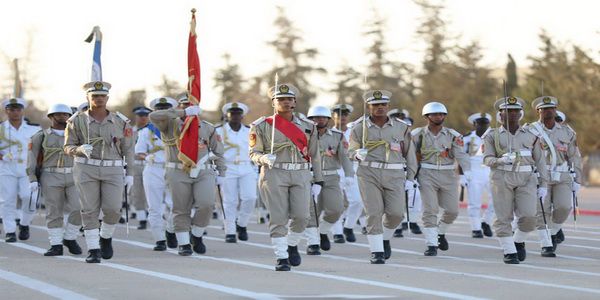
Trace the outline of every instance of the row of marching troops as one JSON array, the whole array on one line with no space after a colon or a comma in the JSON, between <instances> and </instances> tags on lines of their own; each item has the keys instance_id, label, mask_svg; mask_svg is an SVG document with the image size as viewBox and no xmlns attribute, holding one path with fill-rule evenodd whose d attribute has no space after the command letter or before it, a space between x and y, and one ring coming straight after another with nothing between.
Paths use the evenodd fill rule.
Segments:
<instances>
[{"instance_id":1,"label":"row of marching troops","mask_svg":"<svg viewBox=\"0 0 600 300\"><path fill-rule=\"evenodd\" d=\"M111 84L104 82L89 82L85 87L88 108L74 112L65 104L52 105L47 115L52 123L50 128L42 130L23 121L23 110L26 104L22 99L9 99L2 103L9 119L0 125L0 194L3 201L2 214L7 243L17 241L15 219L20 218L18 238L26 241L40 191L46 201L48 234L51 246L45 256L63 255L63 245L73 254L83 253L76 240L82 226L88 252L87 263L96 263L113 256L112 237L121 216L122 202L130 196L144 230L148 222L158 252L174 247L182 257L207 251L202 239L218 202L223 218L226 242L248 239L247 226L256 206L257 194L268 210L270 238L276 257L276 271L286 271L301 264L298 246L303 239L307 240L307 255L316 255L331 248L330 233L335 243L356 242L354 228L359 222L367 236L373 264L383 264L391 255L390 238L402 236L403 229L425 236L425 256L434 256L450 247L446 234L459 212L459 188L467 190L469 215L473 238L491 237L493 228L503 250L505 264L517 264L526 258L525 241L528 234L537 230L544 257L554 257L557 245L564 239L561 228L572 210L572 197L576 197L582 180L581 159L574 130L557 117L558 98L544 95L531 102L540 119L532 124L521 124L525 101L517 97L504 97L494 103L498 128L490 128L492 115L478 112L468 117L475 129L464 137L455 130L444 126L448 111L441 102L429 102L422 109L422 116L427 125L413 129L407 110L390 109L391 93L383 90L368 91L363 96L366 110L362 117L350 123L354 107L344 104L311 107L306 116L294 111L299 90L290 84L275 85L268 92L275 114L263 117L246 126L242 121L249 108L241 102L229 102L221 109L227 120L219 127L201 120L198 131L198 159L191 169L180 161L179 145L185 117L201 115L201 108L190 103L185 94L177 99L162 97L134 110L136 127L131 127L128 117L106 109ZM488 200L487 210L482 214L484 197ZM416 224L420 212L423 229ZM17 217L17 198L22 212Z\"/></svg>"}]
</instances>

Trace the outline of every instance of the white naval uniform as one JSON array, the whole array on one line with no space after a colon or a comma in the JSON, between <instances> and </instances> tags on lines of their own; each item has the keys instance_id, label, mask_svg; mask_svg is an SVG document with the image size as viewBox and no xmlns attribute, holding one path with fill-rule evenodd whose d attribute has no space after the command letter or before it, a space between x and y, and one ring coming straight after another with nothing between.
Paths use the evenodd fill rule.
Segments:
<instances>
[{"instance_id":1,"label":"white naval uniform","mask_svg":"<svg viewBox=\"0 0 600 300\"><path fill-rule=\"evenodd\" d=\"M338 235L342 235L342 227L352 229L354 228L364 209L364 206L361 197L356 174L358 167L358 162L353 160L354 176L354 182L349 186L344 183L345 174L342 167L338 171L341 179L340 184L348 202L348 206L342 215L332 228L332 233ZM352 122L347 127L343 134L346 141L349 141L352 128L351 129Z\"/></svg>"},{"instance_id":2,"label":"white naval uniform","mask_svg":"<svg viewBox=\"0 0 600 300\"><path fill-rule=\"evenodd\" d=\"M242 125L238 132L232 130L228 123L224 123L223 125L216 128L217 133L223 138L224 152L224 156L227 167L227 171L222 193L223 201L225 234L229 235L236 234L236 222L241 227L246 227L254 210L257 197L257 169L252 163L249 156L249 127Z\"/></svg>"},{"instance_id":3,"label":"white naval uniform","mask_svg":"<svg viewBox=\"0 0 600 300\"><path fill-rule=\"evenodd\" d=\"M165 178L165 154L162 140L149 128L145 127L138 132L138 139L135 146L135 154L146 154L144 170L142 174L144 190L148 206L148 218L154 241L165 241L165 230L174 233L172 210L173 204L171 194L168 189L167 182ZM165 219L167 220L165 225Z\"/></svg>"},{"instance_id":4,"label":"white naval uniform","mask_svg":"<svg viewBox=\"0 0 600 300\"><path fill-rule=\"evenodd\" d=\"M30 188L29 179L26 172L28 153L28 146L30 142L30 138L41 129L41 127L28 124L23 120L18 130L12 126L9 121L5 121L0 124L0 153L4 158L0 162L0 197L4 200L2 212L4 227L6 233L16 233L17 203L17 197L21 198L22 208L22 214L20 224L24 226L29 226L35 214L36 210L37 195L32 195Z\"/></svg>"},{"instance_id":5,"label":"white naval uniform","mask_svg":"<svg viewBox=\"0 0 600 300\"><path fill-rule=\"evenodd\" d=\"M483 147L484 140L473 131L468 135L463 138L465 148L465 152L470 156L472 175L467 187L468 207L468 213L472 231L481 230L481 222L492 224L495 214L493 205L490 178L490 168L483 164ZM488 203L488 207L482 217L481 211L482 209L482 197L487 194ZM482 135L485 136L489 129Z\"/></svg>"}]
</instances>

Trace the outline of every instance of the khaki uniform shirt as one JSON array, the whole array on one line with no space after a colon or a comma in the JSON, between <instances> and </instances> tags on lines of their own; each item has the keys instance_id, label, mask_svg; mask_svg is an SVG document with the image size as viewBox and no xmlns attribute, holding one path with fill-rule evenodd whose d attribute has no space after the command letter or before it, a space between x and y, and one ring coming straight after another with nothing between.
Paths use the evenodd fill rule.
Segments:
<instances>
[{"instance_id":1,"label":"khaki uniform shirt","mask_svg":"<svg viewBox=\"0 0 600 300\"><path fill-rule=\"evenodd\" d=\"M352 163L349 159L347 152L348 144L342 132L334 128L326 130L323 134L319 134L319 145L322 162L322 170L336 170L343 168L346 177L354 177L354 172Z\"/></svg>"},{"instance_id":2,"label":"khaki uniform shirt","mask_svg":"<svg viewBox=\"0 0 600 300\"><path fill-rule=\"evenodd\" d=\"M366 121L367 132L365 138L365 145L362 144L363 120L353 123L349 146L349 156L354 159L357 150L363 148L368 149L368 154L364 161L369 162L377 162L393 164L406 164L406 179L413 181L416 173L417 165L415 147L411 139L409 125L402 121L396 118L389 118L382 128L375 124L368 118Z\"/></svg>"},{"instance_id":3,"label":"khaki uniform shirt","mask_svg":"<svg viewBox=\"0 0 600 300\"><path fill-rule=\"evenodd\" d=\"M416 145L420 164L425 163L438 166L447 165L453 165L457 160L463 171L470 171L471 167L469 157L464 150L464 142L460 133L451 128L443 127L440 131L437 136L432 133L427 126L418 128L412 130L412 140Z\"/></svg>"},{"instance_id":4,"label":"khaki uniform shirt","mask_svg":"<svg viewBox=\"0 0 600 300\"><path fill-rule=\"evenodd\" d=\"M110 112L103 121L99 122L91 117L87 110L86 112L74 114L67 122L64 150L66 154L73 156L86 157L77 151L78 147L84 144L91 144L93 148L90 158L98 160L124 160L127 166L134 166L134 157L133 148L134 142L133 129L129 124L129 120L123 115L117 112L115 113ZM133 176L133 172L132 168L126 168L126 175Z\"/></svg>"},{"instance_id":5,"label":"khaki uniform shirt","mask_svg":"<svg viewBox=\"0 0 600 300\"><path fill-rule=\"evenodd\" d=\"M38 181L35 174L36 168L69 168L73 167L73 157L66 155L63 150L65 136L57 133L54 129L49 128L38 132L32 136L29 148L29 152L27 168L27 173L31 182Z\"/></svg>"}]
</instances>

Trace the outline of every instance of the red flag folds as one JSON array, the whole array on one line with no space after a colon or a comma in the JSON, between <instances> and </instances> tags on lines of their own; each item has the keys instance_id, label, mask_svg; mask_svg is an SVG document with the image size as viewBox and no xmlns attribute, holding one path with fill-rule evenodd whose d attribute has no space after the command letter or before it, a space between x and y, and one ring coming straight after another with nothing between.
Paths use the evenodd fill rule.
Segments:
<instances>
[{"instance_id":1,"label":"red flag folds","mask_svg":"<svg viewBox=\"0 0 600 300\"><path fill-rule=\"evenodd\" d=\"M185 120L179 140L179 152L178 157L187 169L195 167L198 158L199 128L199 116L187 116ZM188 41L188 85L187 90L189 99L193 105L199 105L201 97L200 72L200 64L197 50L195 26L196 28L195 9L192 9L192 18L190 24L190 31Z\"/></svg>"}]
</instances>

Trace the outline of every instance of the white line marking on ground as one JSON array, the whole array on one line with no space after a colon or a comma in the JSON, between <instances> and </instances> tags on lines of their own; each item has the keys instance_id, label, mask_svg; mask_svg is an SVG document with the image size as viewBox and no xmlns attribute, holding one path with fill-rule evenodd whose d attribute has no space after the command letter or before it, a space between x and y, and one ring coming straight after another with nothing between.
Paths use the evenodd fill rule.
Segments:
<instances>
[{"instance_id":1,"label":"white line marking on ground","mask_svg":"<svg viewBox=\"0 0 600 300\"><path fill-rule=\"evenodd\" d=\"M105 261L99 264L92 264L95 266L106 267L149 276L175 282L212 290L236 296L254 299L271 299L275 300L280 298L273 295L261 293L257 293L246 290L211 283L207 282L164 273L147 270L114 263L109 263ZM32 251L36 253L43 254L46 250L41 248L21 243L7 243L5 244ZM55 258L71 260L82 262L84 262L84 258L79 258L68 256L55 256Z\"/></svg>"},{"instance_id":2,"label":"white line marking on ground","mask_svg":"<svg viewBox=\"0 0 600 300\"><path fill-rule=\"evenodd\" d=\"M73 300L89 300L94 299L78 293L53 285L36 279L15 273L0 269L0 278L21 286L44 294L58 299Z\"/></svg>"},{"instance_id":3,"label":"white line marking on ground","mask_svg":"<svg viewBox=\"0 0 600 300\"><path fill-rule=\"evenodd\" d=\"M392 289L447 298L456 299L483 299L466 295L449 292L438 291L434 290L401 285L371 280L342 276L321 273L308 271L301 271L293 269L290 273L300 274L313 277L330 279L339 281L355 283ZM274 270L274 266L247 261L225 258L220 258L204 255L199 256L191 256L191 258L200 259L205 259L231 263L270 270ZM119 242L135 246L151 249L154 245L141 242L116 239L113 238L113 241ZM177 255L177 251L169 250L167 252ZM220 240L216 238L204 237L209 240Z\"/></svg>"}]
</instances>

